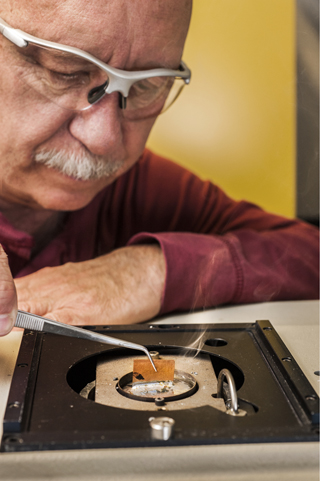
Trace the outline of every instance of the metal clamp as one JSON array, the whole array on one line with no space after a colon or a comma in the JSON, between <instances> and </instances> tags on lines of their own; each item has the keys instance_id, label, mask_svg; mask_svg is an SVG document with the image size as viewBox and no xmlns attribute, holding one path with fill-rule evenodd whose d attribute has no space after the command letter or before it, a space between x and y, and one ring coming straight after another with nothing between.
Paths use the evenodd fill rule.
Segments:
<instances>
[{"instance_id":1,"label":"metal clamp","mask_svg":"<svg viewBox=\"0 0 320 481\"><path fill-rule=\"evenodd\" d=\"M226 378L228 385L231 399L228 399L226 403L227 410L227 414L235 416L244 416L247 414L245 410L239 409L238 400L235 383L234 379L231 373L228 369L222 369L219 374L218 378L217 393L217 398L223 398L223 383ZM228 405L230 402L230 406Z\"/></svg>"}]
</instances>

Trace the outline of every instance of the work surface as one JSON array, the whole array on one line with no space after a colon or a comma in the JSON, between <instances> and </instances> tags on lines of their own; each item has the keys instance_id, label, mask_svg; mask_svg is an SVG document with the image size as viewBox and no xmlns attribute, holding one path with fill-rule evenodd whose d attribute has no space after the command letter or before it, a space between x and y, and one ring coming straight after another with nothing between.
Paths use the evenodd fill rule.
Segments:
<instances>
[{"instance_id":1,"label":"work surface","mask_svg":"<svg viewBox=\"0 0 320 481\"><path fill-rule=\"evenodd\" d=\"M0 480L71 480L75 478L82 480L96 480L109 479L114 481L127 480L177 480L254 481L258 480L265 481L299 481L303 479L314 481L319 480L319 450L318 443L272 443L266 444L223 445L207 446L158 448L140 448L96 450L40 452L0 454ZM222 308L185 315L165 317L151 323L180 324L192 324L252 322L269 319L319 395L320 377L315 373L319 371L319 301L295 301L257 304ZM9 389L22 334L21 332L13 332L0 340L0 410L1 426Z\"/></svg>"}]
</instances>

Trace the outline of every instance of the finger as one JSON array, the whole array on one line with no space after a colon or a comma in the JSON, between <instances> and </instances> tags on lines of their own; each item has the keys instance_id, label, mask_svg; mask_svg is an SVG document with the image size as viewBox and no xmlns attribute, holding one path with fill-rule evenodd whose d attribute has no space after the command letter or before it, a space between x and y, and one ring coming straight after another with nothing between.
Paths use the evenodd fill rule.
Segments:
<instances>
[{"instance_id":1,"label":"finger","mask_svg":"<svg viewBox=\"0 0 320 481\"><path fill-rule=\"evenodd\" d=\"M8 334L13 328L17 313L17 297L15 287L10 270L8 263L7 256L1 245L0 246L0 336Z\"/></svg>"},{"instance_id":2,"label":"finger","mask_svg":"<svg viewBox=\"0 0 320 481\"><path fill-rule=\"evenodd\" d=\"M60 322L66 324L73 324L72 320L73 318L66 312L62 310L60 311L49 312L46 314L46 318Z\"/></svg>"},{"instance_id":3,"label":"finger","mask_svg":"<svg viewBox=\"0 0 320 481\"><path fill-rule=\"evenodd\" d=\"M51 299L43 299L39 300L33 300L26 302L18 302L18 306L20 310L34 314L53 320L67 324L81 324L81 322L77 322L75 313L69 309L63 309L54 310L53 303Z\"/></svg>"},{"instance_id":4,"label":"finger","mask_svg":"<svg viewBox=\"0 0 320 481\"><path fill-rule=\"evenodd\" d=\"M46 298L36 299L32 299L28 301L21 301L20 298L20 294L18 297L18 308L23 311L35 314L39 316L48 317L48 313L53 310L53 303L51 299Z\"/></svg>"},{"instance_id":5,"label":"finger","mask_svg":"<svg viewBox=\"0 0 320 481\"><path fill-rule=\"evenodd\" d=\"M49 312L44 315L41 316L44 317L47 319L53 320L55 321L62 322L56 315L50 312Z\"/></svg>"},{"instance_id":6,"label":"finger","mask_svg":"<svg viewBox=\"0 0 320 481\"><path fill-rule=\"evenodd\" d=\"M86 321L86 317L84 317L71 308L63 308L55 310L51 312L49 312L45 315L50 319L52 319L62 323L71 325L80 326L86 325L90 324Z\"/></svg>"},{"instance_id":7,"label":"finger","mask_svg":"<svg viewBox=\"0 0 320 481\"><path fill-rule=\"evenodd\" d=\"M92 320L89 313L86 314L86 311L68 307L62 307L53 310L52 312L48 312L45 316L49 318L65 324L73 325L78 326L85 326L98 324ZM97 321L97 319L95 316L95 321Z\"/></svg>"}]
</instances>

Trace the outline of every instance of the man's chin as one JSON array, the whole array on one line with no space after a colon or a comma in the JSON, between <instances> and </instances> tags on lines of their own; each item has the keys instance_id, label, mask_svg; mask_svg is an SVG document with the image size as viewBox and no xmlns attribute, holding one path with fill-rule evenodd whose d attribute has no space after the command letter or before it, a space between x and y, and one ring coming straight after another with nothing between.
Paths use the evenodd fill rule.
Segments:
<instances>
[{"instance_id":1,"label":"man's chin","mask_svg":"<svg viewBox=\"0 0 320 481\"><path fill-rule=\"evenodd\" d=\"M88 205L99 192L109 185L118 177L117 173L97 179L82 180L62 173L52 168L46 168L48 181L34 191L37 193L34 197L38 205L45 209L50 210L69 211L78 210Z\"/></svg>"},{"instance_id":2,"label":"man's chin","mask_svg":"<svg viewBox=\"0 0 320 481\"><path fill-rule=\"evenodd\" d=\"M86 192L70 192L68 193L59 191L59 192L52 191L40 199L36 199L38 204L42 209L56 211L65 211L63 212L79 210L87 206L102 189L96 190L91 189L90 191L86 190Z\"/></svg>"}]
</instances>

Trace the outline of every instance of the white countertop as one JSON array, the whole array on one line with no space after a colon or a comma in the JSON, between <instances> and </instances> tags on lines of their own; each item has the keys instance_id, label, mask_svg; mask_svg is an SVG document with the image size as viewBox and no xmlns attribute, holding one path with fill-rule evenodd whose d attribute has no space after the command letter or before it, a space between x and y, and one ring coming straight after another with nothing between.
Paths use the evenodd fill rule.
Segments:
<instances>
[{"instance_id":1,"label":"white countertop","mask_svg":"<svg viewBox=\"0 0 320 481\"><path fill-rule=\"evenodd\" d=\"M300 481L304 479L310 481L319 481L319 443L269 443L263 444L223 445L164 448L140 448L96 450L13 453L0 453L0 480L70 480L75 479L95 481L109 479L113 481L130 480L177 480L254 481ZM180 324L192 324L254 322L258 320L270 320L316 391L320 393L320 377L314 373L320 371L319 358L319 301L295 301L257 304L220 308L184 315L178 315L166 317L151 323ZM0 435L2 431L2 422L11 380L20 344L22 333L16 331L0 339Z\"/></svg>"}]
</instances>

